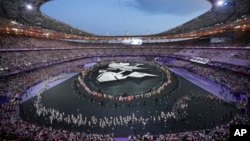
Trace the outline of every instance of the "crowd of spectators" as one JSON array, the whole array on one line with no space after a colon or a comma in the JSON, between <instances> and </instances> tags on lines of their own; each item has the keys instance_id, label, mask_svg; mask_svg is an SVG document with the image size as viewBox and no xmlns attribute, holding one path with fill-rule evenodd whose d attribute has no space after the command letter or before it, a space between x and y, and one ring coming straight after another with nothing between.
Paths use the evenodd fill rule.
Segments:
<instances>
[{"instance_id":1,"label":"crowd of spectators","mask_svg":"<svg viewBox=\"0 0 250 141\"><path fill-rule=\"evenodd\" d=\"M129 136L129 141L135 141L148 140L153 141L157 140L162 141L184 141L182 140L189 141L193 141L210 140L227 141L229 138L229 133L230 125L250 125L250 121L249 118L242 116L236 115L229 123L222 125L214 127L216 128L210 129L200 130L194 131L190 131L178 133L171 133L156 135L149 133L148 133L141 135L134 134Z\"/></svg>"},{"instance_id":2,"label":"crowd of spectators","mask_svg":"<svg viewBox=\"0 0 250 141\"><path fill-rule=\"evenodd\" d=\"M76 66L82 65L82 63L89 63L90 60L86 59L87 60L78 60L80 61L66 63L52 66L51 67L41 68L35 71L28 72L22 73L17 76L1 81L1 90L5 91L10 90L11 95L9 93L10 98L9 102L2 104L0 109L1 113L1 118L0 125L1 123L0 136L0 140L35 140L39 141L50 140L69 140L73 141L78 140L104 140L113 141L113 134L91 134L83 132L71 132L64 130L56 130L49 127L43 127L23 121L19 116L19 107L21 95L25 93L25 90L39 82L49 80L55 76L62 73L68 73L73 71L69 68Z\"/></svg>"},{"instance_id":3,"label":"crowd of spectators","mask_svg":"<svg viewBox=\"0 0 250 141\"><path fill-rule=\"evenodd\" d=\"M228 58L232 59L236 58L249 60L249 51L241 50L222 50L218 49L214 51L201 49L189 50L190 49L160 47L152 48L149 46L134 47L119 45L77 43L58 40L42 39L31 37L20 36L0 34L0 74L8 74L13 72L20 71L19 73L11 75L7 75L0 78L0 83L1 95L7 95L11 102L1 105L1 111L2 115L1 122L1 137L10 139L17 138L23 139L28 138L34 138L40 140L56 138L77 140L81 138L93 139L94 138L102 138L112 140L112 135L90 135L83 133L73 133L62 130L56 130L45 127L40 127L25 122L20 119L16 110L17 105L19 104L17 100L29 88L41 81L47 80L56 75L63 73L72 72L72 69L78 66L88 63L95 61L120 60L124 60L124 55L128 59L134 59L145 60L145 55L162 55L174 57L183 56L187 58L195 56L201 56L209 58L213 60L224 54L229 54ZM250 88L249 81L250 83L249 77L237 72L210 66L201 65L187 61L178 60L168 65L182 67L191 71L207 77L230 88L236 92L244 92L246 88ZM162 136L166 138L179 135L169 134ZM227 64L230 68L234 67L237 68L238 66L231 64ZM201 132L191 132L191 137ZM243 72L248 72L250 71L244 68L238 68L243 70ZM215 129L214 133L218 133L218 129ZM188 135L185 132L183 136Z\"/></svg>"},{"instance_id":4,"label":"crowd of spectators","mask_svg":"<svg viewBox=\"0 0 250 141\"><path fill-rule=\"evenodd\" d=\"M192 72L199 74L208 78L229 88L235 93L241 93L239 92L245 93L243 92L247 90L246 89L250 88L250 83L249 85L250 79L250 78L244 76L246 75L242 74L231 71L218 68L216 68L208 66L196 65L191 64L186 66L185 67L185 68Z\"/></svg>"},{"instance_id":5,"label":"crowd of spectators","mask_svg":"<svg viewBox=\"0 0 250 141\"><path fill-rule=\"evenodd\" d=\"M232 55L232 58L238 58L248 60L250 60L250 51L249 50L245 50L247 51L242 52L239 54Z\"/></svg>"},{"instance_id":6,"label":"crowd of spectators","mask_svg":"<svg viewBox=\"0 0 250 141\"><path fill-rule=\"evenodd\" d=\"M93 134L82 132L72 132L65 130L57 130L50 127L40 126L23 121L19 116L18 110L19 101L17 101L10 103L6 103L2 105L1 106L1 118L0 125L1 123L0 134L0 140L4 141L11 140L15 140L19 141L23 140L28 141L50 141L54 140L67 141L75 141L96 140L114 141L114 137L113 134Z\"/></svg>"},{"instance_id":7,"label":"crowd of spectators","mask_svg":"<svg viewBox=\"0 0 250 141\"><path fill-rule=\"evenodd\" d=\"M241 65L224 63L215 59L224 57L225 60L241 59L248 59L249 50L223 49L213 49L215 50L200 48L202 49L176 48L168 48L160 46L153 48L147 45L139 47L134 47L119 45L115 46L106 44L100 44L78 43L60 40L44 39L31 37L1 34L0 44L2 49L0 53L0 74L7 77L1 77L1 95L6 95L9 93L18 93L23 92L23 90L33 83L38 82L37 77L40 76L39 78L46 76L51 73L46 73L46 74L39 72L44 69L39 69L39 71L26 71L28 70L42 67L47 68L45 72L50 72L53 74L59 73L55 70L47 71L48 68L56 68L56 64L60 64L66 68L70 68L66 64L72 64L68 62L77 62L77 60L84 60L93 61L87 57L94 57L96 61L105 61L113 59L114 56L117 61L124 59L133 59L146 60L145 55L161 55L187 59L187 60L193 57L197 57L202 56L210 59L209 65L216 66L215 68L200 65L192 63L190 66L188 61L178 61L173 65L181 67L184 66L191 71L204 75L217 81L237 91L242 91L242 89L237 87L248 88L250 87L245 83L250 82L241 73L249 74L250 72L249 68L247 66L250 64ZM17 75L6 76L13 73L17 73ZM235 72L228 71L223 69L229 69ZM36 72L38 75L29 75ZM36 77L30 80L30 76ZM10 48L15 50L5 50ZM19 86L24 84L24 88ZM78 65L82 61L78 61ZM86 62L84 61L82 63L83 65ZM236 83L240 81L241 83ZM217 68L224 68L220 69Z\"/></svg>"},{"instance_id":8,"label":"crowd of spectators","mask_svg":"<svg viewBox=\"0 0 250 141\"><path fill-rule=\"evenodd\" d=\"M59 64L51 66L49 66L37 69L24 72L13 75L6 77L1 77L0 80L1 80L0 83L1 95L10 95L11 98L18 97L25 92L25 90L41 81L48 79L53 76L58 74L63 73L72 72L72 70L74 67L82 65L86 63L92 62L92 59L90 58L87 59L78 60L76 61L66 62Z\"/></svg>"},{"instance_id":9,"label":"crowd of spectators","mask_svg":"<svg viewBox=\"0 0 250 141\"><path fill-rule=\"evenodd\" d=\"M111 141L115 139L112 133L108 134L91 134L83 132L70 132L66 130L57 130L50 127L43 127L28 123L20 119L17 111L19 103L19 101L14 101L14 102L1 105L1 112L3 112L6 114L2 114L1 122L0 135L1 133L0 140L36 140L40 141L45 140L72 140L70 141L77 140L104 140ZM149 133L142 135L132 135L128 137L131 141L144 140L157 140L155 139L164 140L205 140L227 140L229 135L229 126L233 124L240 124L249 125L250 123L249 119L241 116L237 116L229 123L224 125L218 126L213 129L209 129L196 131L191 131L180 133L170 133L157 135L149 134ZM184 96L179 102L180 104L183 99L187 99ZM131 119L135 119L135 117L131 115ZM185 107L184 105L179 107ZM54 110L49 110L52 111ZM163 115L165 114L160 114Z\"/></svg>"},{"instance_id":10,"label":"crowd of spectators","mask_svg":"<svg viewBox=\"0 0 250 141\"><path fill-rule=\"evenodd\" d=\"M247 75L249 75L250 74L250 70L248 66L236 66L231 64L219 62L211 61L207 64L214 67L218 67L222 69L230 70L237 73L241 73Z\"/></svg>"},{"instance_id":11,"label":"crowd of spectators","mask_svg":"<svg viewBox=\"0 0 250 141\"><path fill-rule=\"evenodd\" d=\"M135 47L127 46L120 44L102 44L80 43L59 40L45 39L24 36L12 35L0 34L0 44L1 48L0 55L0 74L3 75L9 75L9 74L45 66L48 65L52 65L56 63L94 56L96 57L115 56L149 56L147 55L156 56L170 56L180 58L189 59L194 57L198 57L207 58L212 62L212 61L216 63L219 62L223 65L223 62L230 65L229 70L233 65L237 70L239 66L244 71L250 72L250 70L246 68L249 65L247 60L249 55L248 50L224 49L194 49L174 47L162 46L157 46L157 44L144 45L139 47Z\"/></svg>"},{"instance_id":12,"label":"crowd of spectators","mask_svg":"<svg viewBox=\"0 0 250 141\"><path fill-rule=\"evenodd\" d=\"M32 37L21 36L1 34L0 39L0 74L4 75L8 75L8 74L26 70L40 67L66 61L83 58L89 57L118 56L135 56L154 55L158 55L160 54L165 55L170 54L174 52L180 49L166 49L161 47L153 49L148 47L141 47L137 48L124 46L120 44L113 45L107 44L101 44L79 43L59 40L45 39L38 38Z\"/></svg>"},{"instance_id":13,"label":"crowd of spectators","mask_svg":"<svg viewBox=\"0 0 250 141\"><path fill-rule=\"evenodd\" d=\"M217 67L209 66L210 65L205 65L194 63L184 60L177 60L170 63L164 63L167 65L183 68L188 70L189 71L203 76L227 87L228 88L230 88L233 93L246 93L246 90L250 88L249 81L250 83L250 78L245 76L247 76L247 75L243 73L241 73L234 71Z\"/></svg>"},{"instance_id":14,"label":"crowd of spectators","mask_svg":"<svg viewBox=\"0 0 250 141\"><path fill-rule=\"evenodd\" d=\"M249 66L249 62L246 60L249 60L248 56L249 52L249 50L247 49L222 49L216 48L218 49L184 49L178 52L175 52L175 55L185 56L186 59L189 59L194 57L198 57L207 58L211 61L216 62L220 62L226 64L230 64L233 66L243 67L244 65L245 67Z\"/></svg>"}]
</instances>

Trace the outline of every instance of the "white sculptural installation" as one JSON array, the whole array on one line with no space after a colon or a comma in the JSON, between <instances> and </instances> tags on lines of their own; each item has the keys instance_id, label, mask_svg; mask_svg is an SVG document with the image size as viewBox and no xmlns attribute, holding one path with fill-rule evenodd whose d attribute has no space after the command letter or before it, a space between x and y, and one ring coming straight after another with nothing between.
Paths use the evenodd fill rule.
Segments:
<instances>
[{"instance_id":1,"label":"white sculptural installation","mask_svg":"<svg viewBox=\"0 0 250 141\"><path fill-rule=\"evenodd\" d=\"M142 78L146 76L155 77L159 77L156 75L146 73L138 72L133 72L131 71L136 70L142 70L147 68L138 67L138 66L142 66L144 64L137 64L134 66L132 66L128 63L111 63L110 65L109 63L107 70L99 70L99 74L96 79L97 79L98 82L105 82L119 80L127 79L129 77L138 78ZM132 73L125 75L121 74L125 72L126 71L132 72ZM120 72L113 72L110 70L120 70Z\"/></svg>"}]
</instances>

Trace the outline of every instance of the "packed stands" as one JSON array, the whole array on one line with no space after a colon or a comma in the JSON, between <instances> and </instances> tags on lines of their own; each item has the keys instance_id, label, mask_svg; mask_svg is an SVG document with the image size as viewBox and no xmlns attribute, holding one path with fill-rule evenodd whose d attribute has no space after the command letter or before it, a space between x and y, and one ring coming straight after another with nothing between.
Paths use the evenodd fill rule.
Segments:
<instances>
[{"instance_id":1,"label":"packed stands","mask_svg":"<svg viewBox=\"0 0 250 141\"><path fill-rule=\"evenodd\" d=\"M29 88L58 74L65 73L79 72L79 66L90 63L101 61L123 60L127 59L145 61L155 58L168 58L158 63L171 67L183 68L189 71L200 75L214 81L227 87L234 93L246 93L249 97L250 81L250 69L249 32L229 43L216 44L212 44L207 40L211 39L207 36L205 41L197 39L187 41L163 43L147 43L140 46L128 46L120 44L96 43L86 43L74 42L57 39L35 37L2 33L0 35L0 84L1 96L7 96L9 101L1 105L1 117L0 140L27 140L31 139L38 140L114 140L113 134L96 134L75 132L71 132L64 130L57 130L47 127L42 127L25 122L19 117L18 113L19 99L25 92ZM77 29L45 15L38 10L41 5L50 0L41 0L33 1L37 11L31 15L24 11L23 7L18 6L15 0L2 0L0 3L0 25L8 26L11 22L4 19L6 18L28 26L38 26L39 28L53 30L76 35L80 35L92 37L96 35ZM215 6L215 0L210 0L212 7L210 11L184 24L165 32L155 35L157 36L168 35L172 35L200 30L205 30L217 25L229 23L243 18L250 13L250 0L235 0L226 7L220 8ZM236 116L230 123L211 129L172 134L168 133L157 136L152 134L138 135L132 135L128 138L132 141L138 140L228 140L229 124L245 124L249 125L249 118L240 116ZM28 18L31 16L35 18Z\"/></svg>"}]
</instances>

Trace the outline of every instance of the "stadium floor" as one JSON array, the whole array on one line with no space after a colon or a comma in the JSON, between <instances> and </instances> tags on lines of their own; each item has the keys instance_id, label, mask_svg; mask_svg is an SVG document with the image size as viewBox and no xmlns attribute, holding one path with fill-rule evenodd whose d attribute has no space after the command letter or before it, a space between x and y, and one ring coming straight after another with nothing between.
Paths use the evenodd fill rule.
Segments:
<instances>
[{"instance_id":1,"label":"stadium floor","mask_svg":"<svg viewBox=\"0 0 250 141\"><path fill-rule=\"evenodd\" d=\"M176 132L180 132L212 128L218 125L229 122L235 114L241 114L241 111L231 104L220 100L211 98L212 94L181 77L173 74L172 83L158 95L154 95L150 97L128 102L123 102L100 98L89 95L81 90L80 93L76 92L74 85L74 81L77 76L71 78L54 87L46 90L42 96L42 104L47 108L53 108L65 113L65 115L76 115L81 113L82 115L87 117L87 119L91 119L93 116L98 119L105 117L124 117L134 115L139 118L143 117L149 120L146 125L130 122L125 125L113 125L101 128L97 125L81 126L53 121L53 124L50 124L49 116L39 117L35 114L34 102L36 98L36 96L22 103L20 107L20 115L23 120L43 126L49 126L56 129L66 129L70 131L76 131L90 133L113 133L117 137L126 137L132 134L144 134L148 132L152 134L160 134ZM173 119L161 120L157 120L157 117L161 115L161 112L170 112L173 110L173 106L183 97L188 97L191 99L187 103L188 105L186 111L189 114L184 119L178 120Z\"/></svg>"}]
</instances>

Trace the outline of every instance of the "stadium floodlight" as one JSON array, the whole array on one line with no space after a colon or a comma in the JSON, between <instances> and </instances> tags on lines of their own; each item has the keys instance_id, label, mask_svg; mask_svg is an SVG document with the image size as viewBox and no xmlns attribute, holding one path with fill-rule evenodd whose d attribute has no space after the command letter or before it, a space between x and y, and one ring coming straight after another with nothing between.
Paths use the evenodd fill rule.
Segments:
<instances>
[{"instance_id":1,"label":"stadium floodlight","mask_svg":"<svg viewBox=\"0 0 250 141\"><path fill-rule=\"evenodd\" d=\"M219 0L217 3L218 6L222 6L224 4L224 0Z\"/></svg>"},{"instance_id":2,"label":"stadium floodlight","mask_svg":"<svg viewBox=\"0 0 250 141\"><path fill-rule=\"evenodd\" d=\"M28 10L32 10L33 8L34 7L30 4L27 4L26 7Z\"/></svg>"}]
</instances>

